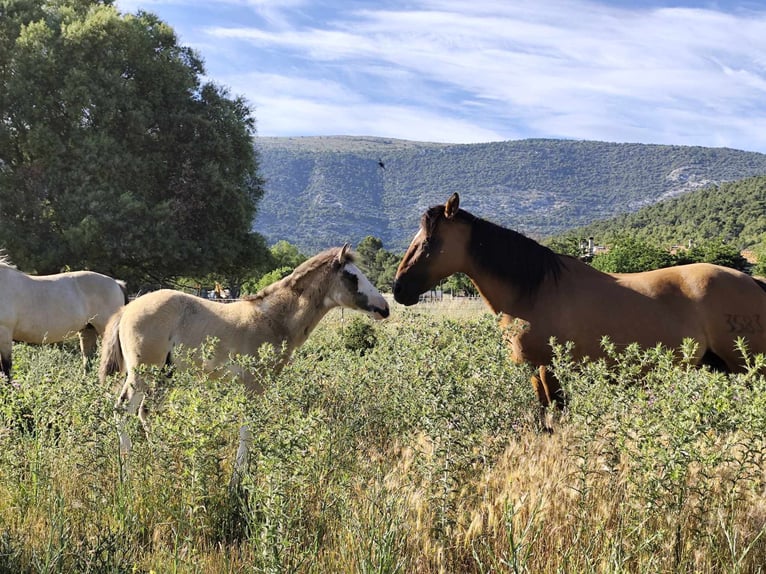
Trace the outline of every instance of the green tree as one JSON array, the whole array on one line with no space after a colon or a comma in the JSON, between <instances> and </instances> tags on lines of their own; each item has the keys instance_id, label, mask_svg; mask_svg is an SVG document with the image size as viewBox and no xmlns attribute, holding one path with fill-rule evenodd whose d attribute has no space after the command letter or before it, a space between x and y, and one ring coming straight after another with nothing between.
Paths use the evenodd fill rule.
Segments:
<instances>
[{"instance_id":1,"label":"green tree","mask_svg":"<svg viewBox=\"0 0 766 574\"><path fill-rule=\"evenodd\" d=\"M256 129L250 109L242 98L230 98L225 89L200 80L205 68L195 51L179 45L174 30L150 13L123 15L107 0L45 0L41 2L11 0L0 3L0 243L22 269L41 273L58 271L63 267L94 269L136 282L164 283L178 276L202 276L211 272L238 277L264 257L265 243L250 229L263 188L251 142Z\"/></svg>"},{"instance_id":2,"label":"green tree","mask_svg":"<svg viewBox=\"0 0 766 574\"><path fill-rule=\"evenodd\" d=\"M442 289L446 292L456 295L463 294L474 296L478 295L478 291L468 276L462 273L455 273L446 279L442 284Z\"/></svg>"},{"instance_id":3,"label":"green tree","mask_svg":"<svg viewBox=\"0 0 766 574\"><path fill-rule=\"evenodd\" d=\"M380 239L372 236L366 236L358 245L356 249L358 256L358 266L362 271L379 290L389 292L391 289L398 265L400 257L383 249L383 244Z\"/></svg>"},{"instance_id":4,"label":"green tree","mask_svg":"<svg viewBox=\"0 0 766 574\"><path fill-rule=\"evenodd\" d=\"M393 283L401 257L382 249L376 255L375 265L379 272L374 283L379 290L385 292L391 292Z\"/></svg>"},{"instance_id":5,"label":"green tree","mask_svg":"<svg viewBox=\"0 0 766 574\"><path fill-rule=\"evenodd\" d=\"M545 243L550 249L559 254L569 255L575 257L580 257L584 255L584 245L587 245L587 240L581 239L572 235L564 235L548 239Z\"/></svg>"},{"instance_id":6,"label":"green tree","mask_svg":"<svg viewBox=\"0 0 766 574\"><path fill-rule=\"evenodd\" d=\"M763 236L760 242L756 243L752 249L756 259L756 263L753 265L751 270L753 274L762 277L766 277L766 236Z\"/></svg>"},{"instance_id":7,"label":"green tree","mask_svg":"<svg viewBox=\"0 0 766 574\"><path fill-rule=\"evenodd\" d=\"M360 241L355 250L359 257L359 264L361 269L365 272L371 272L374 267L378 252L383 249L383 244L381 239L368 235Z\"/></svg>"},{"instance_id":8,"label":"green tree","mask_svg":"<svg viewBox=\"0 0 766 574\"><path fill-rule=\"evenodd\" d=\"M257 269L249 278L242 283L242 294L254 294L274 282L287 276L297 267L308 259L297 247L284 240L280 240L270 248L261 268Z\"/></svg>"},{"instance_id":9,"label":"green tree","mask_svg":"<svg viewBox=\"0 0 766 574\"><path fill-rule=\"evenodd\" d=\"M616 242L606 253L597 254L593 259L592 265L602 271L612 273L628 273L637 272L672 266L674 262L673 256L668 252L647 242L631 237L624 237Z\"/></svg>"},{"instance_id":10,"label":"green tree","mask_svg":"<svg viewBox=\"0 0 766 574\"><path fill-rule=\"evenodd\" d=\"M273 268L284 267L289 267L293 269L308 259L307 257L299 251L297 247L285 240L280 240L269 249L271 256Z\"/></svg>"},{"instance_id":11,"label":"green tree","mask_svg":"<svg viewBox=\"0 0 766 574\"><path fill-rule=\"evenodd\" d=\"M259 278L246 281L242 286L241 291L243 295L255 294L269 285L289 275L293 272L294 268L289 266L283 266L274 269L264 274Z\"/></svg>"},{"instance_id":12,"label":"green tree","mask_svg":"<svg viewBox=\"0 0 766 574\"><path fill-rule=\"evenodd\" d=\"M680 252L677 257L679 264L699 262L705 262L732 268L745 272L749 272L751 267L747 260L742 256L740 251L733 245L726 243L722 240L708 240L694 244L689 250Z\"/></svg>"}]
</instances>

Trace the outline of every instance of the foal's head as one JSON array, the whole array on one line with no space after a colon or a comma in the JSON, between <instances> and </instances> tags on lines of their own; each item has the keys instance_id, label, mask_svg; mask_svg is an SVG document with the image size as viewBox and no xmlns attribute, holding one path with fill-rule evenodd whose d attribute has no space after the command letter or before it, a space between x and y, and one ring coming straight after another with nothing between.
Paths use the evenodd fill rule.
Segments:
<instances>
[{"instance_id":1,"label":"foal's head","mask_svg":"<svg viewBox=\"0 0 766 574\"><path fill-rule=\"evenodd\" d=\"M443 206L432 207L423 214L418 232L413 239L398 268L393 288L396 301L406 305L416 304L420 294L434 287L443 279L457 272L465 269L465 262L471 237L470 214L459 210L459 196L455 192Z\"/></svg>"},{"instance_id":2,"label":"foal's head","mask_svg":"<svg viewBox=\"0 0 766 574\"><path fill-rule=\"evenodd\" d=\"M348 244L334 251L331 263L331 274L325 297L336 305L364 312L377 320L383 319L389 316L389 307L386 300L363 273L356 266Z\"/></svg>"}]
</instances>

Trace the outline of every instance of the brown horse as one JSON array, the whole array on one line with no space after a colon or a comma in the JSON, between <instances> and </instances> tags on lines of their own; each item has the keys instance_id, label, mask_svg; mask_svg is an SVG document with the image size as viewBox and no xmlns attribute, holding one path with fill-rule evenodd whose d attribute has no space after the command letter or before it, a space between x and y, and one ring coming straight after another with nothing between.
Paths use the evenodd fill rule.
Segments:
<instances>
[{"instance_id":1,"label":"brown horse","mask_svg":"<svg viewBox=\"0 0 766 574\"><path fill-rule=\"evenodd\" d=\"M716 265L701 263L630 274L606 274L572 257L559 255L525 236L477 217L459 208L459 197L454 193L445 204L430 208L422 216L420 227L398 268L394 284L394 300L407 306L417 303L420 295L453 273L463 272L471 279L492 311L501 314L501 325L508 328L512 359L518 363L528 363L540 367L532 381L543 409L553 402L563 403L565 396L558 382L546 369L552 358L551 338L573 342L575 358L597 358L603 355L601 340L606 335L619 348L635 342L646 348L660 344L677 349L687 337L699 343L696 363L731 372L741 371L744 367L742 358L735 347L736 338L744 337L753 353L766 353L766 333L761 319L766 316L766 286L745 273Z\"/></svg>"},{"instance_id":2,"label":"brown horse","mask_svg":"<svg viewBox=\"0 0 766 574\"><path fill-rule=\"evenodd\" d=\"M263 390L257 378L230 361L233 355L254 355L265 344L272 345L280 358L275 368L280 369L294 350L303 344L313 330L330 309L340 306L361 311L376 319L388 318L389 308L386 300L355 265L349 246L345 245L319 254L303 263L288 276L265 288L253 297L226 305L172 290L159 290L139 297L115 313L108 325L101 352L100 377L103 384L108 376L119 371L128 373L116 404L121 450L125 455L131 450L131 442L124 428L126 415L138 412L141 421L148 432L144 400L149 386L141 366L169 367L177 358L174 352L179 345L194 351L192 359L213 376L235 378L242 382L250 392L257 394ZM217 345L212 354L203 357L199 347L210 337L217 339ZM248 442L249 432L245 428L243 442Z\"/></svg>"}]
</instances>

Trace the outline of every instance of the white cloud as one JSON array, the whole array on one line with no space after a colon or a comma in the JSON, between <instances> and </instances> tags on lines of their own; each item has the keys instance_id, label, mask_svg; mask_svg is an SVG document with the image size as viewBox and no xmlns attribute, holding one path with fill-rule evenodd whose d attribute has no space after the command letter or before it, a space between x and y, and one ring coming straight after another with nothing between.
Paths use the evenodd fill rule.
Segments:
<instances>
[{"instance_id":1,"label":"white cloud","mask_svg":"<svg viewBox=\"0 0 766 574\"><path fill-rule=\"evenodd\" d=\"M556 137L727 146L766 151L766 9L755 11L696 8L647 8L643 2L613 4L581 0L541 0L536 3L450 0L421 0L405 4L385 1L348 4L332 13L329 5L299 0L231 0L222 4L247 8L251 16L232 26L200 21L194 41L207 61L210 74L256 104L260 132L265 135L294 134L344 133L409 137L411 133L446 134L436 141L535 137ZM136 7L147 2L130 0Z\"/></svg>"},{"instance_id":2,"label":"white cloud","mask_svg":"<svg viewBox=\"0 0 766 574\"><path fill-rule=\"evenodd\" d=\"M264 135L368 135L373 134L384 137L440 142L464 142L499 141L509 136L477 126L470 122L404 105L382 104L371 103L343 86L332 82L301 79L273 74L253 73L230 79L232 86L237 93L259 92L259 99L252 102L255 107L259 134ZM306 126L311 126L312 131L308 134Z\"/></svg>"}]
</instances>

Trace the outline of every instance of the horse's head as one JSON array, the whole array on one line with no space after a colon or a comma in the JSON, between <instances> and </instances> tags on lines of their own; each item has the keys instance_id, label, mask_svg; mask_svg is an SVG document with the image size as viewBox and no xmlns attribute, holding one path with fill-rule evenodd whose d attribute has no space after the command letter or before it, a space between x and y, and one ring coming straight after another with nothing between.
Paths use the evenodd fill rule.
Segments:
<instances>
[{"instance_id":1,"label":"horse's head","mask_svg":"<svg viewBox=\"0 0 766 574\"><path fill-rule=\"evenodd\" d=\"M393 288L395 300L405 305L412 305L418 302L419 295L433 288L443 279L464 268L465 255L470 238L470 225L457 216L459 211L459 196L455 192L443 206L432 207L423 214L420 226L397 270Z\"/></svg>"},{"instance_id":2,"label":"horse's head","mask_svg":"<svg viewBox=\"0 0 766 574\"><path fill-rule=\"evenodd\" d=\"M389 307L386 300L370 281L359 269L354 263L348 243L339 250L333 262L336 280L334 285L328 294L329 298L340 306L365 312L378 321L389 316Z\"/></svg>"}]
</instances>

